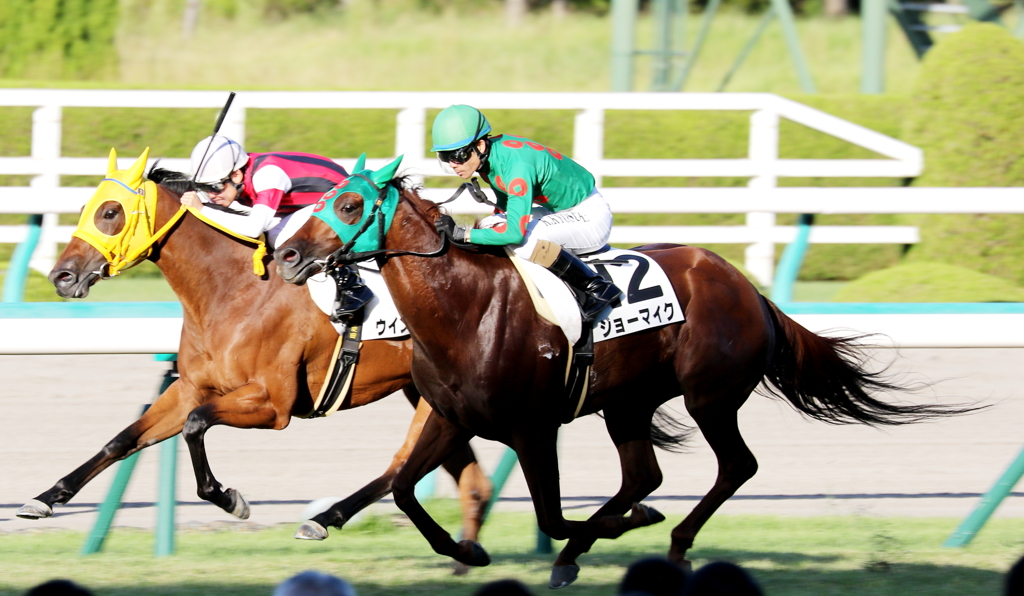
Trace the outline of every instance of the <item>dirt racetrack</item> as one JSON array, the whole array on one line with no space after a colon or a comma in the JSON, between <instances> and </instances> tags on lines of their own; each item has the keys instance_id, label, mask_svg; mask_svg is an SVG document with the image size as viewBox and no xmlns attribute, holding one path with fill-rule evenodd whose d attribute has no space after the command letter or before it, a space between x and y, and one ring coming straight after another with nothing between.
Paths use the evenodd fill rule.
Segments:
<instances>
[{"instance_id":1,"label":"dirt racetrack","mask_svg":"<svg viewBox=\"0 0 1024 596\"><path fill-rule=\"evenodd\" d=\"M1024 395L1024 349L904 350L892 370L934 385L916 397L900 396L926 402L984 402L992 406L982 413L913 426L881 429L858 426L831 426L802 419L787 404L754 395L741 410L741 428L760 465L759 473L723 508L722 513L761 513L790 515L965 516L1024 446ZM48 520L32 521L15 518L15 510L89 458L138 415L140 407L153 398L166 365L147 356L1 356L0 361L0 407L4 413L0 439L0 532L50 527L89 529L114 475L111 467ZM346 496L382 472L403 438L412 410L402 396L396 395L369 406L318 420L296 420L282 432L215 427L206 435L212 470L225 486L240 489L254 507L249 523L265 525L298 521L307 502L324 496ZM590 416L563 428L560 449L564 506L587 509L619 488L619 465L600 418ZM711 485L716 473L714 457L699 435L687 454L658 453L666 481L647 502L666 512L685 513ZM143 452L115 524L142 527L154 527L158 448ZM195 481L183 442L179 442L177 523L193 526L233 521L232 517L195 496ZM528 508L526 484L518 470L512 476L498 508ZM505 447L474 439L479 459L490 473ZM1015 495L1004 502L996 516L1024 516L1024 498ZM445 475L438 484L439 495L454 495L454 483ZM669 404L687 420L680 400ZM387 501L373 507L383 510L394 507ZM884 350L877 355L884 360L895 355Z\"/></svg>"}]
</instances>

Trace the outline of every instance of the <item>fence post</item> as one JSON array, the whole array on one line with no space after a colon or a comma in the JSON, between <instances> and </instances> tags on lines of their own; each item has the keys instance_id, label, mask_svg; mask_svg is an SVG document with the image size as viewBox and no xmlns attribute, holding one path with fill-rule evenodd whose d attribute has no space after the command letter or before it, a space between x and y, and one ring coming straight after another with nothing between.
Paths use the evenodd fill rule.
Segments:
<instances>
[{"instance_id":1,"label":"fence post","mask_svg":"<svg viewBox=\"0 0 1024 596\"><path fill-rule=\"evenodd\" d=\"M983 496L969 516L961 523L950 537L943 543L943 547L962 547L967 545L984 525L1000 504L1010 493L1014 487L1024 474L1024 450L1022 450L1007 469L988 492Z\"/></svg>"},{"instance_id":2,"label":"fence post","mask_svg":"<svg viewBox=\"0 0 1024 596\"><path fill-rule=\"evenodd\" d=\"M611 91L624 92L632 91L633 75L633 62L635 47L635 26L638 7L638 0L612 0L611 12L612 28L612 45L611 68L612 82Z\"/></svg>"},{"instance_id":3,"label":"fence post","mask_svg":"<svg viewBox=\"0 0 1024 596\"><path fill-rule=\"evenodd\" d=\"M756 174L747 182L750 189L770 189L777 185L775 162L778 158L778 134L779 114L773 109L762 109L752 113L749 142L749 158L756 166ZM746 225L764 231L764 240L748 245L745 251L745 265L750 273L765 287L769 287L773 284L774 252L775 246L770 236L776 222L776 214L768 212L754 212L746 214Z\"/></svg>"},{"instance_id":4,"label":"fence post","mask_svg":"<svg viewBox=\"0 0 1024 596\"><path fill-rule=\"evenodd\" d=\"M88 536L81 552L82 555L94 554L101 550L108 534L115 515L119 509L122 501L123 495L131 476L141 451L139 451L126 458L119 463L117 472L109 490L104 500L99 507L99 515ZM142 409L143 414L150 406L146 405Z\"/></svg>"},{"instance_id":5,"label":"fence post","mask_svg":"<svg viewBox=\"0 0 1024 596\"><path fill-rule=\"evenodd\" d=\"M177 469L178 434L164 441L161 445L161 456L159 472L159 484L157 506L157 521L155 545L154 553L156 557L168 556L174 554L175 548L176 479ZM179 377L176 360L178 354L162 354L155 356L157 360L170 361L170 367L165 373L158 393L158 397L164 393Z\"/></svg>"},{"instance_id":6,"label":"fence post","mask_svg":"<svg viewBox=\"0 0 1024 596\"><path fill-rule=\"evenodd\" d=\"M603 159L604 121L605 112L603 108L589 107L578 111L574 119L574 137L572 159L590 171L595 176L595 186L600 188L602 184L602 170L601 163Z\"/></svg>"},{"instance_id":7,"label":"fence post","mask_svg":"<svg viewBox=\"0 0 1024 596\"><path fill-rule=\"evenodd\" d=\"M887 0L865 0L861 5L862 49L862 66L861 93L868 94L880 94L884 92L885 74L885 57L886 35Z\"/></svg>"},{"instance_id":8,"label":"fence post","mask_svg":"<svg viewBox=\"0 0 1024 596\"><path fill-rule=\"evenodd\" d=\"M34 110L32 118L33 122L31 138L31 158L42 161L44 166L44 173L31 178L30 186L34 188L56 188L60 186L57 161L61 154L62 124L62 108L58 105L41 106ZM54 267L57 255L57 244L52 235L58 223L58 214L49 213L42 216L41 240L29 261L29 267L46 274Z\"/></svg>"},{"instance_id":9,"label":"fence post","mask_svg":"<svg viewBox=\"0 0 1024 596\"><path fill-rule=\"evenodd\" d=\"M413 165L417 165L425 159L424 152L424 145L426 137L426 117L427 109L423 107L412 107L402 109L398 111L396 118L395 156L404 155L406 161ZM423 184L423 176L412 174L412 183Z\"/></svg>"},{"instance_id":10,"label":"fence post","mask_svg":"<svg viewBox=\"0 0 1024 596\"><path fill-rule=\"evenodd\" d=\"M798 221L796 238L785 247L779 262L772 287L771 298L775 303L784 303L793 301L793 292L795 284L809 245L809 237L814 219L814 214L801 214Z\"/></svg>"},{"instance_id":11,"label":"fence post","mask_svg":"<svg viewBox=\"0 0 1024 596\"><path fill-rule=\"evenodd\" d=\"M28 230L26 239L17 245L10 259L7 272L4 278L2 294L2 302L7 303L23 302L29 270L29 262L40 240L42 230L43 214L33 214L28 216L27 226Z\"/></svg>"}]
</instances>

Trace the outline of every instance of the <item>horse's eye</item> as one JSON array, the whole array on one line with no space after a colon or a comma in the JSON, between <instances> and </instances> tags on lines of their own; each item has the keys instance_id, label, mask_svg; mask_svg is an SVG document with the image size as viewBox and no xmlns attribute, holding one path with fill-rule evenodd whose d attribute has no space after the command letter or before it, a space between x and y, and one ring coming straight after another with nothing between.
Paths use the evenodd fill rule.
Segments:
<instances>
[{"instance_id":1,"label":"horse's eye","mask_svg":"<svg viewBox=\"0 0 1024 596\"><path fill-rule=\"evenodd\" d=\"M104 211L103 218L108 220L115 219L118 214L118 210L110 208Z\"/></svg>"},{"instance_id":2,"label":"horse's eye","mask_svg":"<svg viewBox=\"0 0 1024 596\"><path fill-rule=\"evenodd\" d=\"M347 204L342 207L342 211L346 213L352 213L357 210L356 206L351 204Z\"/></svg>"}]
</instances>

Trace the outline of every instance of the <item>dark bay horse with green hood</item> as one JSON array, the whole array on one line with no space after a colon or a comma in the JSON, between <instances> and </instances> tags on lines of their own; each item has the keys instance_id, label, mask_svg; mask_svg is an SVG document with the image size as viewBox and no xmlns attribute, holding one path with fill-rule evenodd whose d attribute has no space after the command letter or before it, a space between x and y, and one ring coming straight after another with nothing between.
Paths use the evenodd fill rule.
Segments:
<instances>
[{"instance_id":1,"label":"dark bay horse with green hood","mask_svg":"<svg viewBox=\"0 0 1024 596\"><path fill-rule=\"evenodd\" d=\"M682 394L687 410L716 454L720 470L712 488L671 534L670 559L684 565L696 534L709 518L758 469L755 458L742 439L737 423L737 410L762 382L766 393L782 399L807 416L829 423L898 424L960 413L966 409L931 405L894 405L872 394L902 389L887 378L865 369L855 338L821 337L803 328L757 292L739 271L710 251L694 247L659 245L638 248L664 269L685 312L685 321L597 343L588 394L579 415L603 412L608 431L618 450L623 476L621 489L587 521L566 521L561 510L556 438L562 419L565 375L570 346L561 331L536 313L520 275L505 254L472 247L454 247L434 227L443 211L394 177L398 160L378 172L359 171L322 199L315 216L277 250L279 273L287 282L300 283L316 272L339 263L375 257L414 343L412 377L433 409L418 443L392 486L395 500L437 552L470 565L487 565L489 557L479 544L464 540L458 543L425 512L414 496L415 482L475 435L502 442L516 450L532 496L540 528L554 539L570 539L554 563L551 588L566 586L577 577L576 559L599 538L616 538L628 530L662 521L662 515L638 503L660 485L662 478L652 446L652 421L660 405Z\"/></svg>"}]
</instances>

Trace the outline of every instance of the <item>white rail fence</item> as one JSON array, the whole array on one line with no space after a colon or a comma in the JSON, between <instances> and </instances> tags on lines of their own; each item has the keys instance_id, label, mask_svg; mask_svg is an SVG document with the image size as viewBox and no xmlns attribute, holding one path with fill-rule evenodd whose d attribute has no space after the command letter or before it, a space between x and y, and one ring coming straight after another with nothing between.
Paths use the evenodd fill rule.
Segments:
<instances>
[{"instance_id":1,"label":"white rail fence","mask_svg":"<svg viewBox=\"0 0 1024 596\"><path fill-rule=\"evenodd\" d=\"M427 111L462 102L483 109L551 109L576 111L572 157L595 174L599 188L605 176L688 177L750 177L747 188L601 188L618 213L746 213L746 224L741 226L619 226L613 229L612 243L678 242L691 244L746 243L746 267L765 285L771 285L775 243L789 243L796 235L796 227L776 225L776 213L1024 213L1019 189L824 188L777 188L779 177L913 177L922 173L923 157L919 148L795 102L771 94L647 93L257 92L242 92L236 98L221 130L244 144L246 109L396 109L395 155L404 155L403 172L419 176L445 175L434 157L426 154ZM0 175L32 175L30 187L0 187L0 213L45 213L42 243L32 261L33 268L48 272L56 256L56 243L67 241L73 228L56 224L58 213L77 213L93 189L60 187L61 175L100 175L106 171L106 157L62 158L62 107L131 108L220 108L227 92L195 91L62 90L0 89L0 106L34 106L31 156L0 157ZM694 110L751 112L748 157L735 159L605 159L604 154L604 117L608 110ZM883 155L881 159L779 159L779 121L784 118ZM917 228L904 226L815 226L811 243L886 243L911 244L919 241ZM28 233L23 226L0 226L0 242L20 242ZM467 197L453 204L455 212L484 212ZM186 159L164 159L166 167L187 171ZM431 198L445 198L451 190L432 189ZM357 156L341 156L334 159L347 166ZM159 139L152 139L154 157L160 157ZM377 167L386 160L370 160L370 167ZM125 156L125 164L137 156Z\"/></svg>"}]
</instances>

